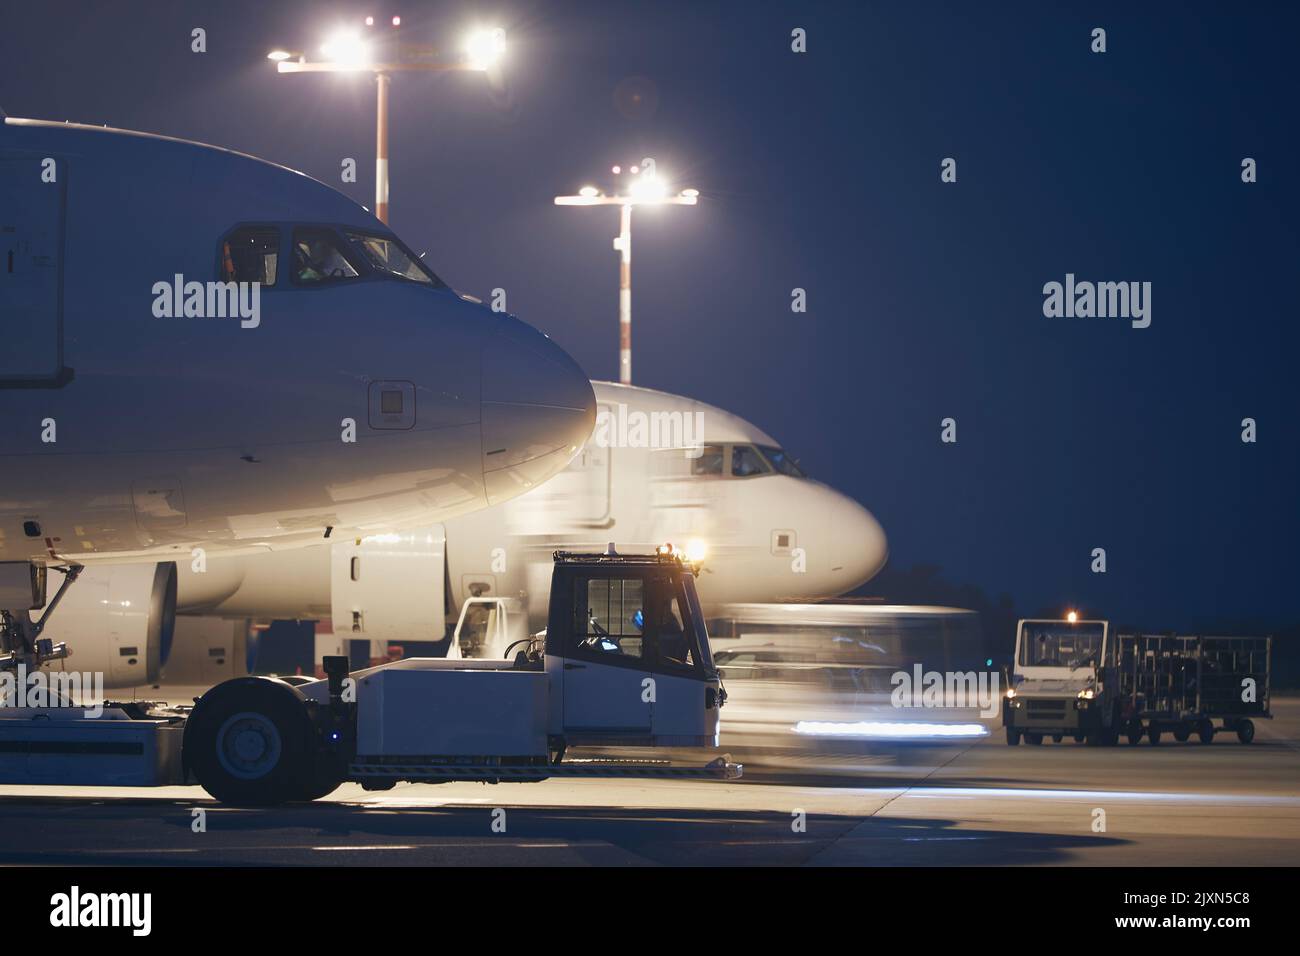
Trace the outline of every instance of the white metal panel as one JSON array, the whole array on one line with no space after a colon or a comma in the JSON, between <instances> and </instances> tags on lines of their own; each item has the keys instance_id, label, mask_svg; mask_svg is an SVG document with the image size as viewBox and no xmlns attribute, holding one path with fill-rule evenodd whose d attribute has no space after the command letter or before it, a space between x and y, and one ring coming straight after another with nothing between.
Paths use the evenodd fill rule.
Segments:
<instances>
[{"instance_id":1,"label":"white metal panel","mask_svg":"<svg viewBox=\"0 0 1300 956\"><path fill-rule=\"evenodd\" d=\"M564 726L566 734L582 736L588 735L637 736L648 734L651 728L651 713L653 705L646 699L650 694L644 680L651 676L642 666L633 668L597 663L589 660L565 659L564 664Z\"/></svg>"},{"instance_id":2,"label":"white metal panel","mask_svg":"<svg viewBox=\"0 0 1300 956\"><path fill-rule=\"evenodd\" d=\"M29 718L30 711L24 709L0 722L0 784L154 786L182 783L181 754L183 727L150 720L112 719L108 710L102 719L78 719L79 711L52 714L44 710L39 717Z\"/></svg>"},{"instance_id":3,"label":"white metal panel","mask_svg":"<svg viewBox=\"0 0 1300 956\"><path fill-rule=\"evenodd\" d=\"M358 760L382 756L545 756L549 680L544 672L447 666L461 662L413 659L361 675L358 680Z\"/></svg>"},{"instance_id":4,"label":"white metal panel","mask_svg":"<svg viewBox=\"0 0 1300 956\"><path fill-rule=\"evenodd\" d=\"M705 709L706 683L696 678L657 673L652 676L655 682L655 703L652 716L652 729L655 737L713 737L719 730L719 710L717 706Z\"/></svg>"}]
</instances>

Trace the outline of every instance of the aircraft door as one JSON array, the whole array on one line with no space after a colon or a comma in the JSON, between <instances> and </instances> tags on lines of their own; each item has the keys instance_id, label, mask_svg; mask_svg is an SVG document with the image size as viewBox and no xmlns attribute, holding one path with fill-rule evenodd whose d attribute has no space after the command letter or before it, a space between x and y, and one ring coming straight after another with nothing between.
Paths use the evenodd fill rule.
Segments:
<instances>
[{"instance_id":1,"label":"aircraft door","mask_svg":"<svg viewBox=\"0 0 1300 956\"><path fill-rule=\"evenodd\" d=\"M62 256L66 166L61 160L53 169L57 181L43 182L40 157L0 156L0 312L5 320L0 329L0 387L7 385L39 386L59 384L62 369L61 312Z\"/></svg>"},{"instance_id":2,"label":"aircraft door","mask_svg":"<svg viewBox=\"0 0 1300 956\"><path fill-rule=\"evenodd\" d=\"M581 501L580 520L587 525L606 526L610 517L610 496L614 447L615 443L610 441L598 442L594 434L571 464L570 469L577 472L580 477L577 492ZM609 412L608 406L601 406L600 412Z\"/></svg>"}]
</instances>

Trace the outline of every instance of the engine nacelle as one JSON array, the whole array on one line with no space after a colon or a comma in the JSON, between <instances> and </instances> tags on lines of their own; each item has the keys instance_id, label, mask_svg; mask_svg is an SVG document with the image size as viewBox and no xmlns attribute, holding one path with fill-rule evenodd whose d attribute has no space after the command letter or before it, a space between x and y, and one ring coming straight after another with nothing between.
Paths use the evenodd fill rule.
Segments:
<instances>
[{"instance_id":1,"label":"engine nacelle","mask_svg":"<svg viewBox=\"0 0 1300 956\"><path fill-rule=\"evenodd\" d=\"M68 644L69 657L46 665L51 670L103 673L104 688L132 687L157 681L171 647L176 617L177 574L174 562L87 567L67 590L41 637ZM51 575L51 592L62 580L57 573ZM42 616L33 611L34 620Z\"/></svg>"}]
</instances>

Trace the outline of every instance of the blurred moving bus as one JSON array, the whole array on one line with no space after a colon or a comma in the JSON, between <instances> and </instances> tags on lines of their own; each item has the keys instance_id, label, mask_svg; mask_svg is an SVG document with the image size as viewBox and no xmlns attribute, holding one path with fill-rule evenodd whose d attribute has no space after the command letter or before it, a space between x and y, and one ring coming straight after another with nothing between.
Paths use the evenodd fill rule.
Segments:
<instances>
[{"instance_id":1,"label":"blurred moving bus","mask_svg":"<svg viewBox=\"0 0 1300 956\"><path fill-rule=\"evenodd\" d=\"M706 622L716 652L729 651L745 655L746 660L758 661L750 654L764 655L758 649L767 644L778 644L790 649L803 648L807 663L818 662L899 668L919 662L928 670L946 671L985 668L985 660L980 657L983 644L980 617L975 611L949 607L913 605L805 604L751 604L726 604Z\"/></svg>"},{"instance_id":2,"label":"blurred moving bus","mask_svg":"<svg viewBox=\"0 0 1300 956\"><path fill-rule=\"evenodd\" d=\"M723 745L741 747L807 747L812 739L919 739L986 735L988 719L980 717L979 708L947 706L942 708L894 707L891 698L896 673L913 674L917 664L923 672L986 671L980 617L972 610L933 606L823 604L724 604L707 622L714 658L730 697L723 713Z\"/></svg>"}]
</instances>

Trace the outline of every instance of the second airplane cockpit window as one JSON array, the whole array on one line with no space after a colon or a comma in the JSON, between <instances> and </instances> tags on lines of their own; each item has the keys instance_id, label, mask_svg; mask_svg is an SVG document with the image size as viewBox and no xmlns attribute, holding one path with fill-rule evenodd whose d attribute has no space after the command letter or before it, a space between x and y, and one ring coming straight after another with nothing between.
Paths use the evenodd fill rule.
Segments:
<instances>
[{"instance_id":1,"label":"second airplane cockpit window","mask_svg":"<svg viewBox=\"0 0 1300 956\"><path fill-rule=\"evenodd\" d=\"M689 472L692 477L730 478L749 478L767 475L781 475L797 478L805 478L806 474L786 451L778 447L743 444L710 445L703 445L696 454L689 456ZM670 459L662 464L660 471L671 473L676 456L681 453L675 450L669 455Z\"/></svg>"},{"instance_id":2,"label":"second airplane cockpit window","mask_svg":"<svg viewBox=\"0 0 1300 956\"><path fill-rule=\"evenodd\" d=\"M795 461L782 449L769 446L758 446L760 451L777 472L792 477L803 478L805 474Z\"/></svg>"}]
</instances>

